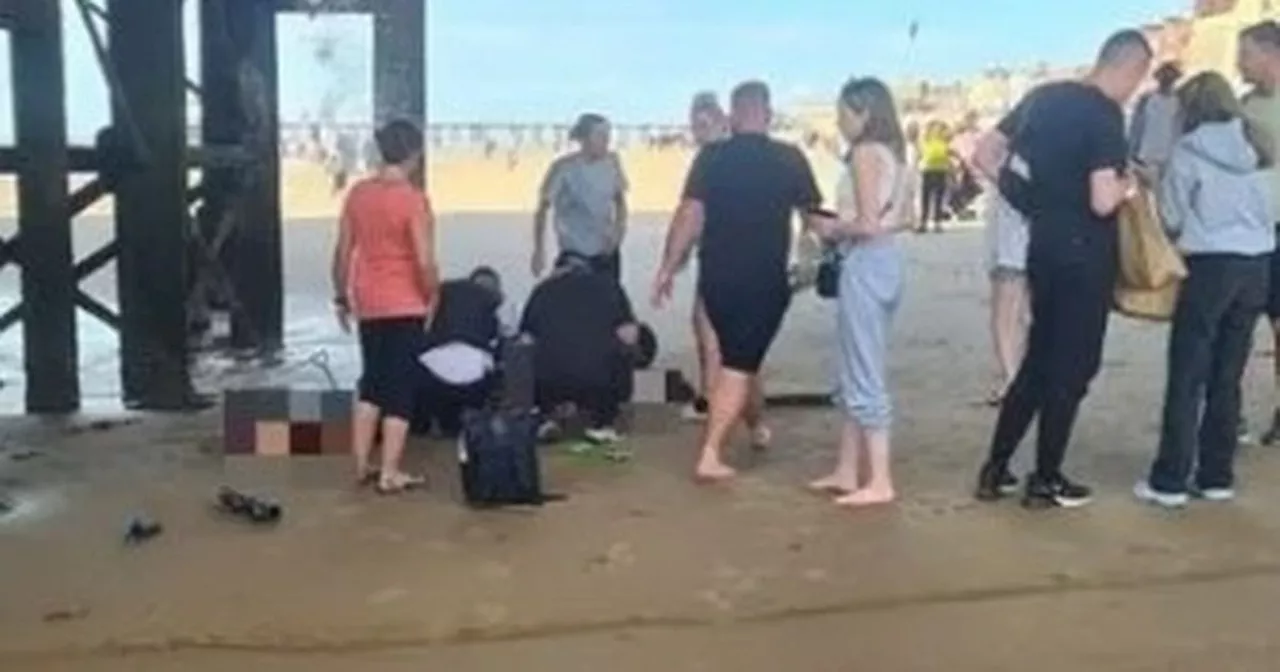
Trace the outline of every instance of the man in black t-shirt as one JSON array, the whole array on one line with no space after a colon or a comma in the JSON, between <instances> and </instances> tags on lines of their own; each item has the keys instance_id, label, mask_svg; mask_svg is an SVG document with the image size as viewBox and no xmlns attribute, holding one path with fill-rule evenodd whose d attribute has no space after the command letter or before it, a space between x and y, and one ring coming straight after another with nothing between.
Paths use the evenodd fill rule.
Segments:
<instances>
[{"instance_id":1,"label":"man in black t-shirt","mask_svg":"<svg viewBox=\"0 0 1280 672\"><path fill-rule=\"evenodd\" d=\"M621 286L612 275L592 270L586 263L575 258L569 260L535 288L526 304L521 323L521 331L533 337L535 390L538 406L546 413L565 403L571 403L587 417L587 439L599 443L611 443L619 439L615 426L621 404L630 400L632 389L632 369L630 350L638 342L639 332L630 302Z\"/></svg>"},{"instance_id":2,"label":"man in black t-shirt","mask_svg":"<svg viewBox=\"0 0 1280 672\"><path fill-rule=\"evenodd\" d=\"M1027 479L1024 503L1028 507L1081 506L1091 501L1091 489L1067 480L1060 472L1079 406L1099 368L1117 269L1116 211L1132 190L1122 107L1149 72L1153 51L1138 31L1121 31L1107 40L1090 75L1083 80L1047 84L1031 92L982 144L976 158L998 173L1001 194L1029 219L1027 269L1032 298L1032 322L1024 361L1003 402L987 460L979 477L977 498L992 501L1017 485L1007 466L1032 421L1039 417L1036 470Z\"/></svg>"},{"instance_id":3,"label":"man in black t-shirt","mask_svg":"<svg viewBox=\"0 0 1280 672\"><path fill-rule=\"evenodd\" d=\"M670 296L672 281L694 242L698 240L699 292L719 344L722 368L711 390L708 423L696 476L705 482L732 478L736 473L722 461L722 450L730 431L741 417L748 425L758 446L768 442L768 433L761 423L763 399L758 380L758 371L786 313L791 294L787 270L793 212L809 213L822 203L809 163L797 147L771 139L768 134L772 117L768 87L759 81L740 84L731 95L733 137L702 148L688 174L681 206L670 227L662 264L654 286L654 304L661 304Z\"/></svg>"}]
</instances>

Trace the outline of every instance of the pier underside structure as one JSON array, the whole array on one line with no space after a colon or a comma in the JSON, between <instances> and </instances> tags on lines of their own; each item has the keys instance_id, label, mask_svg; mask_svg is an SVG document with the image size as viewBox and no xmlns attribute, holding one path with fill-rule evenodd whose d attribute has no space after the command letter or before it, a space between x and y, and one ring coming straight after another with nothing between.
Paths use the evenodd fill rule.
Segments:
<instances>
[{"instance_id":1,"label":"pier underside structure","mask_svg":"<svg viewBox=\"0 0 1280 672\"><path fill-rule=\"evenodd\" d=\"M0 331L20 324L23 331L27 413L69 413L81 408L76 313L82 309L117 330L120 339L121 387L126 408L181 411L200 404L191 382L190 324L213 303L229 311L233 349L268 356L283 347L284 313L280 187L277 15L284 12L366 14L374 23L374 109L377 122L400 117L425 125L426 0L73 0L0 0L0 29L10 34L15 146L0 148L0 172L17 175L19 212L16 236L0 242L0 267L17 263L21 272L21 301L0 314ZM70 6L88 31L112 99L112 119L91 148L68 145L62 12ZM75 216L108 194L115 198L115 240L79 260L73 254L72 229ZM184 3L198 2L202 72L194 83L185 73ZM79 281L114 261L118 280L118 310L83 292ZM188 96L196 96L202 111L199 142L188 140ZM73 191L67 178L76 172L92 176Z\"/></svg>"}]
</instances>

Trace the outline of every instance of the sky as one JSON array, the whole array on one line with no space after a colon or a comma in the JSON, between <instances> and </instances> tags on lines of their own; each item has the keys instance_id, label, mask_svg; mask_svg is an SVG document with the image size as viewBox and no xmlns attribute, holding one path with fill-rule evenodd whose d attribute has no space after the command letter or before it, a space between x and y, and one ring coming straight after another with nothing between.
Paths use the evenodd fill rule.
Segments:
<instances>
[{"instance_id":1,"label":"sky","mask_svg":"<svg viewBox=\"0 0 1280 672\"><path fill-rule=\"evenodd\" d=\"M543 122L565 123L583 110L599 111L620 122L679 122L691 93L705 88L725 92L743 78L762 78L770 83L779 102L827 100L851 74L952 80L994 65L1084 63L1110 31L1187 11L1192 0L970 0L628 0L428 0L428 115L432 121ZM372 31L369 19L353 16L305 17L289 14L280 18L282 116L287 122L322 117L361 122L371 118ZM89 40L72 0L63 0L66 42L69 130L74 141L85 141L108 120L108 95ZM0 31L0 142L12 141L12 96L7 35ZM198 80L198 39L188 38L188 71ZM187 35L196 35L195 0L188 0ZM908 38L911 22L919 22L916 40ZM192 119L199 113L193 98Z\"/></svg>"}]
</instances>

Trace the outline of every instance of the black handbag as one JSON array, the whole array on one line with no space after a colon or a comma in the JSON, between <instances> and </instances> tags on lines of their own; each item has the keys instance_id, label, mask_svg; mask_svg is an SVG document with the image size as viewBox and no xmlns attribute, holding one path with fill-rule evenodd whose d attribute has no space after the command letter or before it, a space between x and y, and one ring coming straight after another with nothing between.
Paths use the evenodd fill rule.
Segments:
<instances>
[{"instance_id":1,"label":"black handbag","mask_svg":"<svg viewBox=\"0 0 1280 672\"><path fill-rule=\"evenodd\" d=\"M834 299L838 297L839 289L839 281L843 256L835 245L827 245L824 250L822 258L818 265L815 280L815 290L819 297L826 299Z\"/></svg>"},{"instance_id":2,"label":"black handbag","mask_svg":"<svg viewBox=\"0 0 1280 672\"><path fill-rule=\"evenodd\" d=\"M476 508L489 508L505 506L540 506L548 502L563 500L564 496L543 492L537 442L540 416L532 409L488 408L465 413L463 420L463 430L457 447L463 494L467 504Z\"/></svg>"}]
</instances>

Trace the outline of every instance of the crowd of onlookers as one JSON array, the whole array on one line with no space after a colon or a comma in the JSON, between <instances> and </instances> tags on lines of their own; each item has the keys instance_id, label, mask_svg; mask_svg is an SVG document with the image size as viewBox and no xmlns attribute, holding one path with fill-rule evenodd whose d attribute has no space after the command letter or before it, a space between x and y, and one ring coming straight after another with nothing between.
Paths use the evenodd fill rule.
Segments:
<instances>
[{"instance_id":1,"label":"crowd of onlookers","mask_svg":"<svg viewBox=\"0 0 1280 672\"><path fill-rule=\"evenodd\" d=\"M1000 411L975 495L988 502L1022 485L1028 507L1080 506L1091 500L1092 490L1064 476L1063 463L1080 405L1099 369L1119 271L1121 214L1151 203L1187 268L1172 315L1161 437L1153 465L1134 491L1144 501L1176 508L1194 496L1221 502L1235 497L1233 459L1240 437L1240 385L1256 320L1267 312L1280 333L1280 282L1273 281L1280 214L1280 172L1275 167L1280 121L1280 25L1269 20L1241 32L1239 68L1252 90L1240 101L1225 76L1207 71L1184 80L1173 63L1156 69L1157 89L1139 100L1127 125L1125 109L1152 72L1154 52L1140 31L1126 30L1109 37L1086 76L1039 86L985 133L971 114L959 123L902 124L891 90L875 78L853 78L838 93L836 107L842 173L832 198L826 200L799 145L777 139L769 88L756 80L735 87L726 113L711 92L694 97L689 133L699 145L670 225L650 297L655 308L665 305L677 276L697 256L694 319L701 373L698 398L686 411L706 424L694 473L703 482L726 482L736 475L724 451L735 427L743 423L757 448L769 444L759 372L797 288L790 267L795 218L824 247L813 282L820 296L833 301L842 427L834 470L811 485L845 507L893 502L889 454L894 411L887 377L893 320L902 301L905 276L901 231L941 231L947 219L970 215L976 194L986 190L987 261L993 289L992 321L1002 378L990 401ZM493 367L503 299L496 272L480 268L461 284L438 278L431 206L410 175L425 149L420 130L396 121L378 132L379 168L348 192L334 257L335 304L342 323L357 319L364 367L356 423L357 474L391 493L421 482L399 470L399 453L417 412L422 370L457 389L484 380ZM533 340L537 404L550 416L567 404L585 415L589 440L615 444L618 406L629 397L631 367L652 358L655 342L640 325L620 281L629 183L604 116L584 113L568 134L577 147L551 162L538 192L529 270L540 280L510 331ZM1036 465L1023 483L1010 470L1011 458L1037 420ZM380 426L382 467L371 469L369 455ZM554 234L557 255L548 256L547 233ZM431 412L457 406L434 399Z\"/></svg>"}]
</instances>

